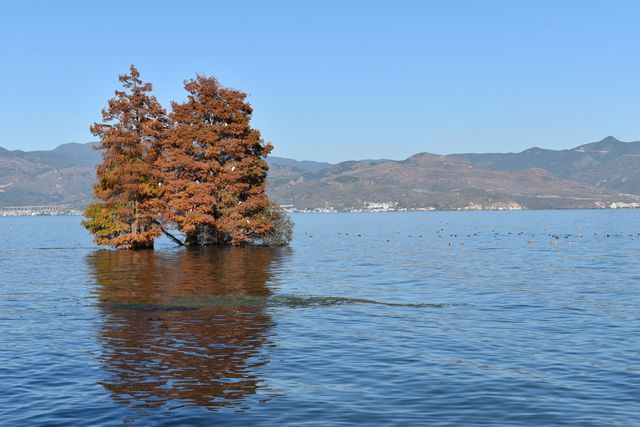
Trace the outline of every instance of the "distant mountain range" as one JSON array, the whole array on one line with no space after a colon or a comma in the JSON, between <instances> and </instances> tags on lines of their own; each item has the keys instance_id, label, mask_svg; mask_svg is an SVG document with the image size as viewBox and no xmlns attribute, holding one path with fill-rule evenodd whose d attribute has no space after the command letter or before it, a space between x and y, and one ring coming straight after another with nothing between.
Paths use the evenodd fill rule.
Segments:
<instances>
[{"instance_id":1,"label":"distant mountain range","mask_svg":"<svg viewBox=\"0 0 640 427\"><path fill-rule=\"evenodd\" d=\"M0 206L49 205L65 204L75 207L81 207L87 204L91 199L91 185L95 180L95 165L101 161L101 154L93 149L93 143L84 144L73 143L62 145L50 151L35 151L27 152L19 150L9 151L0 147Z\"/></svg>"},{"instance_id":2,"label":"distant mountain range","mask_svg":"<svg viewBox=\"0 0 640 427\"><path fill-rule=\"evenodd\" d=\"M405 209L445 210L456 209L540 209L618 207L640 207L640 142L622 142L610 136L601 141L566 150L529 149L518 153L468 154L440 155L421 153L402 161L382 160L349 161L336 164L269 157L269 193L274 200L293 209L306 210L372 210ZM80 208L90 202L91 186L95 179L95 165L101 160L101 153L93 149L93 143L81 144L63 144L52 151L10 151L0 148L0 207L14 206L63 204Z\"/></svg>"}]
</instances>

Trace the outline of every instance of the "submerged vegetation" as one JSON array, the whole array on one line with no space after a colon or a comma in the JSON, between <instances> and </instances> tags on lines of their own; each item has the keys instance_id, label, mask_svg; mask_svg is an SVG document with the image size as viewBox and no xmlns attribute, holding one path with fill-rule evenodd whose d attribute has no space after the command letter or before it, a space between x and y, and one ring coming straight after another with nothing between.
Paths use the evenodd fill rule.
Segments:
<instances>
[{"instance_id":1,"label":"submerged vegetation","mask_svg":"<svg viewBox=\"0 0 640 427\"><path fill-rule=\"evenodd\" d=\"M83 225L92 233L97 244L124 249L152 248L155 238L164 233L177 244L191 246L260 244L265 245L286 245L292 238L292 222L280 208L269 200L265 190L268 167L265 159L273 147L261 139L260 132L250 126L252 109L243 92L222 86L215 78L201 75L184 83L189 96L184 103L172 102L172 110L168 115L151 93L152 85L141 80L139 71L132 65L128 74L118 77L124 89L117 92L102 112L103 122L91 125L91 132L100 138L99 148L103 153L103 161L97 168L98 181L94 186L95 202L86 209Z\"/></svg>"}]
</instances>

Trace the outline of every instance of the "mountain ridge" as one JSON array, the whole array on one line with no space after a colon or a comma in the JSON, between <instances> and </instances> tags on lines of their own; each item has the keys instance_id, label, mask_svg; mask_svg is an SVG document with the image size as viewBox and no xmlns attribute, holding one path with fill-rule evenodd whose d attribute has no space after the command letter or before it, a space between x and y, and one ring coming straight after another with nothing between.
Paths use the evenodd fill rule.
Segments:
<instances>
[{"instance_id":1,"label":"mountain ridge","mask_svg":"<svg viewBox=\"0 0 640 427\"><path fill-rule=\"evenodd\" d=\"M516 153L467 153L443 155L424 152L415 154L403 160L370 159L345 161L336 164L271 156L266 159L270 164L268 192L274 200L293 209L310 210L432 209L535 209L580 208L640 205L640 142L622 142L611 136L602 140L563 150L553 150L535 147ZM70 143L61 145L52 150L29 151L0 149L0 206L63 204L81 208L91 201L91 185L95 180L95 166L101 159L100 152L93 149L94 143Z\"/></svg>"}]
</instances>

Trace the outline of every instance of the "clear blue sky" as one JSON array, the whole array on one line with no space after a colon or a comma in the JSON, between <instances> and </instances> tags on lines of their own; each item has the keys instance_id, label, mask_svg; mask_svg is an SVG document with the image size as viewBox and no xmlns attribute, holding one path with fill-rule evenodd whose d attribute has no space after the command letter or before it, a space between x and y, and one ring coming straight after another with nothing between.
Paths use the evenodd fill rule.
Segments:
<instances>
[{"instance_id":1,"label":"clear blue sky","mask_svg":"<svg viewBox=\"0 0 640 427\"><path fill-rule=\"evenodd\" d=\"M0 14L0 146L11 149L48 149L67 142L86 142L94 139L87 130L117 86L117 75L126 72L131 63L136 64L163 104L184 99L183 81L197 72L217 76L223 84L248 92L255 110L253 123L276 148L273 155L328 161L369 158L400 159L417 152L451 153L456 152L517 151L531 147L568 148L613 135L623 140L640 140L640 1L474 1L321 1L186 1L164 2L15 1L3 3Z\"/></svg>"}]
</instances>

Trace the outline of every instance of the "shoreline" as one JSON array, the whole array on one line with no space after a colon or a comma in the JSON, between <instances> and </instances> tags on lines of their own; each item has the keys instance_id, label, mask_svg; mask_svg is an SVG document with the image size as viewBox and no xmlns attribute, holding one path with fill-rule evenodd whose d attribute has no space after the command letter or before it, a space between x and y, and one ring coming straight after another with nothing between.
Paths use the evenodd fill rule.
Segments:
<instances>
[{"instance_id":1,"label":"shoreline","mask_svg":"<svg viewBox=\"0 0 640 427\"><path fill-rule=\"evenodd\" d=\"M306 214L368 213L390 213L413 212L494 212L499 211L503 212L524 211L570 211L574 210L578 211L593 210L629 210L640 209L640 206L620 206L613 204L614 206L591 207L532 209L524 207L520 208L485 208L469 207L446 209L424 208L401 208L379 209L350 209L340 210L331 208L321 209L299 209L283 208L287 213ZM40 211L16 210L4 210L0 207L0 217L19 217L64 216L83 216L83 210L79 209L70 209L66 211L44 212Z\"/></svg>"}]
</instances>

